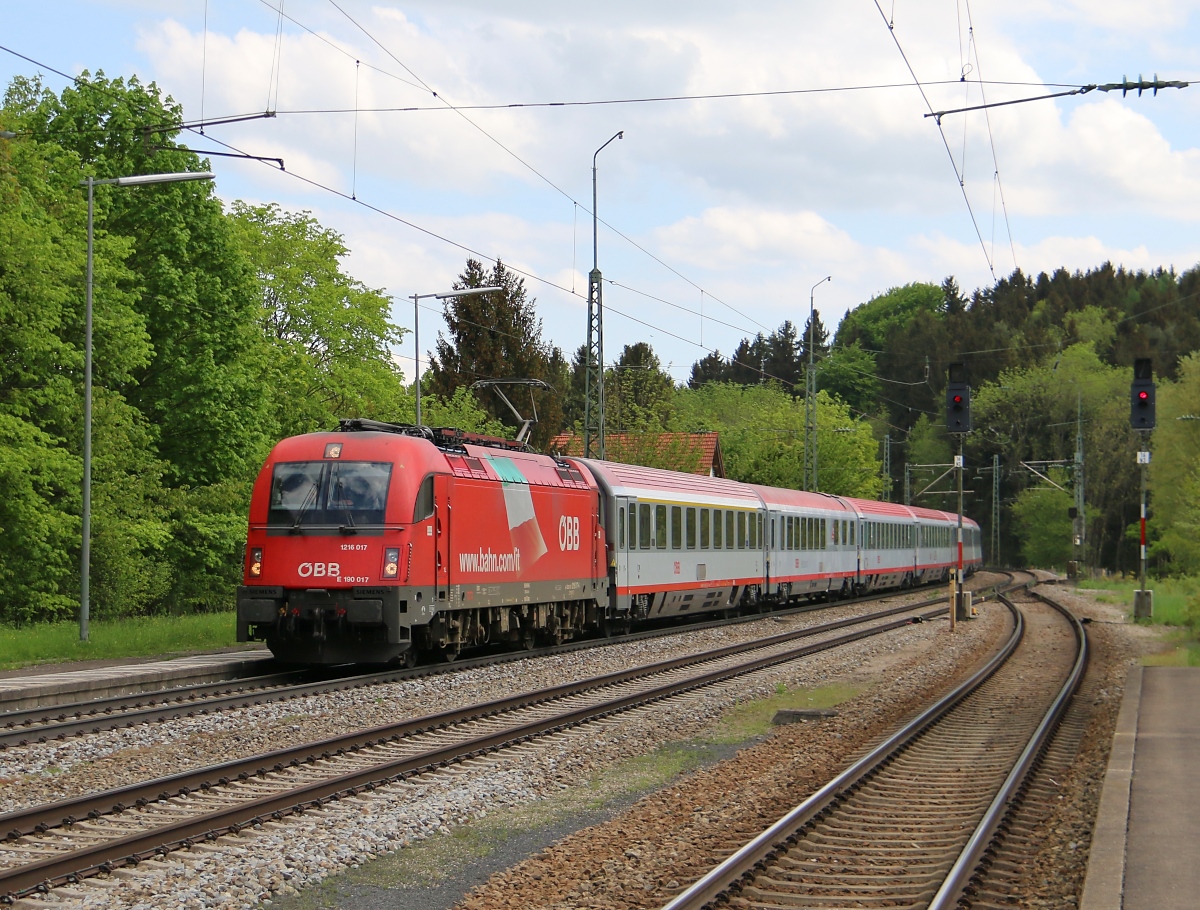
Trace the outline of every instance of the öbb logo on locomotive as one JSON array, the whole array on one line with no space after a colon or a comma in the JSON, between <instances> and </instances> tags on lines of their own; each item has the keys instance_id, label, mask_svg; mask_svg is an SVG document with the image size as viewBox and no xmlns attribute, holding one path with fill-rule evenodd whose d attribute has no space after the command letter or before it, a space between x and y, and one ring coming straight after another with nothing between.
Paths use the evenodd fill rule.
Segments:
<instances>
[{"instance_id":1,"label":"\u00f6bb logo on locomotive","mask_svg":"<svg viewBox=\"0 0 1200 910\"><path fill-rule=\"evenodd\" d=\"M337 430L288 438L276 444L255 482L251 503L243 581L237 592L237 633L239 641L264 641L282 661L311 664L410 662L423 655L451 659L467 647L504 644L529 647L594 633L619 631L646 620L664 620L942 581L958 563L957 515L931 509L755 485L719 478L587 459L536 454L513 443L444 430L349 420ZM979 527L965 519L962 564L968 573L982 564Z\"/></svg>"},{"instance_id":2,"label":"\u00f6bb logo on locomotive","mask_svg":"<svg viewBox=\"0 0 1200 910\"><path fill-rule=\"evenodd\" d=\"M580 550L580 520L578 516L565 515L560 518L558 532L559 547L561 551Z\"/></svg>"}]
</instances>

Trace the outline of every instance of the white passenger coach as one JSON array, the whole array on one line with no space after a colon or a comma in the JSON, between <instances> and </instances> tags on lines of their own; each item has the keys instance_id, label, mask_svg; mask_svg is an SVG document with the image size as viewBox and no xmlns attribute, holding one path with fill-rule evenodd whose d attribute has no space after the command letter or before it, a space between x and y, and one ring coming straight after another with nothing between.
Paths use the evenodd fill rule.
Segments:
<instances>
[{"instance_id":1,"label":"white passenger coach","mask_svg":"<svg viewBox=\"0 0 1200 910\"><path fill-rule=\"evenodd\" d=\"M839 596L948 579L958 560L957 515L932 509L753 485L722 479L588 459L571 459L586 466L602 489L614 608L636 620L826 595ZM963 565L968 574L982 565L979 526L969 518L963 518Z\"/></svg>"}]
</instances>

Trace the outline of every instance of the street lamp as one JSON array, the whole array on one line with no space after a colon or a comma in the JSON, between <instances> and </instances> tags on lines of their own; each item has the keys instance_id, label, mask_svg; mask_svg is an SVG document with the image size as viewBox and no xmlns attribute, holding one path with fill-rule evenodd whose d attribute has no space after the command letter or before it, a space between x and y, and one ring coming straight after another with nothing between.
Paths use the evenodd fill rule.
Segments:
<instances>
[{"instance_id":1,"label":"street lamp","mask_svg":"<svg viewBox=\"0 0 1200 910\"><path fill-rule=\"evenodd\" d=\"M417 427L421 426L421 403L420 374L419 339L419 316L418 303L420 299L435 298L441 300L454 297L474 296L486 293L502 291L503 287L497 286L428 294L416 294L410 295L414 305L414 346L415 368L415 423Z\"/></svg>"},{"instance_id":2,"label":"street lamp","mask_svg":"<svg viewBox=\"0 0 1200 910\"><path fill-rule=\"evenodd\" d=\"M818 479L817 427L816 404L816 386L814 358L814 310L815 288L832 280L831 276L827 276L814 284L810 290L810 308L808 350L808 362L806 374L806 410L805 465L805 488L815 492L819 490ZM810 481L810 465L811 467L811 484Z\"/></svg>"},{"instance_id":3,"label":"street lamp","mask_svg":"<svg viewBox=\"0 0 1200 910\"><path fill-rule=\"evenodd\" d=\"M605 429L602 283L598 262L597 166L598 154L614 140L623 139L623 131L619 131L597 149L593 156L593 269L589 275L588 299L587 360L585 367L584 457L591 457L592 401L593 371L596 397L595 418L597 426L598 454L602 461L605 457Z\"/></svg>"},{"instance_id":4,"label":"street lamp","mask_svg":"<svg viewBox=\"0 0 1200 910\"><path fill-rule=\"evenodd\" d=\"M88 187L86 280L84 440L83 449L81 585L80 640L88 642L90 610L90 542L91 494L92 390L93 334L93 208L94 186L102 185L133 186L214 179L212 172L180 172L99 179L90 177L79 183Z\"/></svg>"}]
</instances>

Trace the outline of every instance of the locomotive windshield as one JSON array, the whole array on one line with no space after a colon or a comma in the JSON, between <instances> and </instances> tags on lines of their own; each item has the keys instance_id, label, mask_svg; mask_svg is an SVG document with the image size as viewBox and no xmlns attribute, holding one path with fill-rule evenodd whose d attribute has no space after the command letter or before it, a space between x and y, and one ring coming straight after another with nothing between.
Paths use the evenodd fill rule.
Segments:
<instances>
[{"instance_id":1,"label":"locomotive windshield","mask_svg":"<svg viewBox=\"0 0 1200 910\"><path fill-rule=\"evenodd\" d=\"M301 532L306 529L336 529L345 534L363 527L383 525L391 467L390 463L324 461L277 463L273 470L267 523L269 528Z\"/></svg>"}]
</instances>

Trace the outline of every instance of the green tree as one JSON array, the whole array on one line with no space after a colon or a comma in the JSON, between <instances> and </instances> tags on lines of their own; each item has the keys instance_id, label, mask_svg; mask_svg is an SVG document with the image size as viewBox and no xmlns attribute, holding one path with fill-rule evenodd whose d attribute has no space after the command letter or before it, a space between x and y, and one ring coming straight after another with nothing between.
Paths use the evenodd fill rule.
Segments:
<instances>
[{"instance_id":1,"label":"green tree","mask_svg":"<svg viewBox=\"0 0 1200 910\"><path fill-rule=\"evenodd\" d=\"M731 365L726 358L722 356L718 349L714 351L693 364L691 376L688 381L688 386L693 389L698 388L707 382L731 382L732 374Z\"/></svg>"},{"instance_id":2,"label":"green tree","mask_svg":"<svg viewBox=\"0 0 1200 910\"><path fill-rule=\"evenodd\" d=\"M838 327L837 342L845 346L858 340L865 349L875 351L884 349L892 332L907 327L918 313L940 314L944 311L945 299L942 287L927 283L913 283L893 288L848 312Z\"/></svg>"},{"instance_id":3,"label":"green tree","mask_svg":"<svg viewBox=\"0 0 1200 910\"><path fill-rule=\"evenodd\" d=\"M396 418L403 395L402 376L392 357L392 346L401 343L404 332L389 322L390 300L382 291L368 288L345 273L341 263L348 251L340 234L319 224L309 213L287 213L275 205L251 206L235 201L231 213L240 246L253 269L259 288L259 322L268 346L263 363L270 378L278 436L293 435L328 427L339 417Z\"/></svg>"},{"instance_id":4,"label":"green tree","mask_svg":"<svg viewBox=\"0 0 1200 910\"><path fill-rule=\"evenodd\" d=\"M681 389L676 392L671 428L683 432L719 431L727 476L746 482L796 489L803 485L804 405L786 392L774 386L743 386L732 383L709 383L697 389ZM876 498L883 487L876 444L868 424L853 419L845 405L822 393L818 397L818 456L822 491L843 495Z\"/></svg>"},{"instance_id":5,"label":"green tree","mask_svg":"<svg viewBox=\"0 0 1200 910\"><path fill-rule=\"evenodd\" d=\"M826 391L844 402L858 414L870 414L876 411L881 390L881 384L876 374L875 358L856 341L848 345L840 345L833 347L820 363L817 375L818 389Z\"/></svg>"},{"instance_id":6,"label":"green tree","mask_svg":"<svg viewBox=\"0 0 1200 910\"><path fill-rule=\"evenodd\" d=\"M647 342L637 342L624 348L614 367L607 369L605 381L606 431L615 433L630 432L661 432L668 424L674 389L672 378L661 368L661 363Z\"/></svg>"},{"instance_id":7,"label":"green tree","mask_svg":"<svg viewBox=\"0 0 1200 910\"><path fill-rule=\"evenodd\" d=\"M251 275L210 183L188 182L139 187L98 189L97 228L127 237L133 246L125 264L137 275L129 288L151 344L152 358L117 389L149 420L172 484L201 484L232 477L251 477L268 443L264 388L256 360L257 302ZM24 91L21 118L27 128L77 155L83 171L102 178L133 174L205 170L203 161L173 141L179 132L166 126L182 122L182 111L171 98L163 98L157 86L84 73L58 97L47 91ZM98 312L107 309L107 300L97 297Z\"/></svg>"},{"instance_id":8,"label":"green tree","mask_svg":"<svg viewBox=\"0 0 1200 910\"><path fill-rule=\"evenodd\" d=\"M1047 568L1062 568L1072 557L1072 521L1067 510L1073 505L1072 496L1063 490L1044 484L1028 488L1018 495L1011 512L1018 529L1023 565ZM1059 484L1066 483L1065 472L1057 471L1050 476Z\"/></svg>"},{"instance_id":9,"label":"green tree","mask_svg":"<svg viewBox=\"0 0 1200 910\"><path fill-rule=\"evenodd\" d=\"M1153 456L1149 471L1153 508L1150 526L1157 536L1151 551L1162 569L1175 574L1190 575L1200 573L1200 418L1200 353L1194 353L1181 360L1177 382L1159 382L1157 388L1157 427L1152 435Z\"/></svg>"},{"instance_id":10,"label":"green tree","mask_svg":"<svg viewBox=\"0 0 1200 910\"><path fill-rule=\"evenodd\" d=\"M36 110L46 97L37 82L16 79L6 94L2 120L19 131L18 139L0 142L0 236L0 416L5 424L0 447L0 470L10 493L0 523L0 618L18 622L71 616L78 602L80 540L83 361L83 280L86 208L78 186L81 170L78 154L38 137ZM140 313L136 274L127 265L135 244L100 227L95 242L95 324L91 588L95 616L152 610L167 591L170 568L161 557L169 532L164 509L163 464L155 452L153 428L122 394L153 361L144 314ZM102 222L107 205L100 198L97 208Z\"/></svg>"},{"instance_id":11,"label":"green tree","mask_svg":"<svg viewBox=\"0 0 1200 910\"><path fill-rule=\"evenodd\" d=\"M453 288L502 287L502 291L479 295L448 298L444 310L449 336L438 335L436 355L431 358L427 384L429 390L450 399L459 387L468 387L478 379L511 378L542 379L556 390L539 396L538 409L540 421L531 434L531 445L543 449L563 425L562 395L570 383L570 371L563 352L543 339L542 321L536 316L535 299L528 296L523 279L498 262L489 272L476 260L468 259L466 267ZM484 410L514 433L517 427L516 420L495 394L490 391L479 397Z\"/></svg>"}]
</instances>

